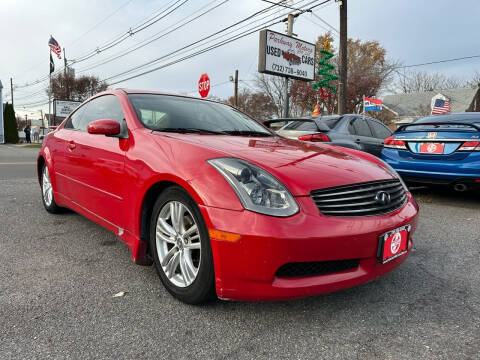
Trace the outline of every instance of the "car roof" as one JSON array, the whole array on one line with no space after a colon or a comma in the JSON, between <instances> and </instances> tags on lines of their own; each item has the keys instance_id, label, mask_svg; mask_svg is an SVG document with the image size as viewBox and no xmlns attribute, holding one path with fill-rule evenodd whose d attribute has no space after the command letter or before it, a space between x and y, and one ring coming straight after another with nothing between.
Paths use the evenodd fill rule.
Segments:
<instances>
[{"instance_id":1,"label":"car roof","mask_svg":"<svg viewBox=\"0 0 480 360\"><path fill-rule=\"evenodd\" d=\"M191 99L196 100L206 101L224 104L226 103L211 99L203 98L192 96L181 94L165 92L156 91L148 90L130 89L120 88L116 88L115 91L122 91L127 94L145 94L162 95L179 97Z\"/></svg>"},{"instance_id":2,"label":"car roof","mask_svg":"<svg viewBox=\"0 0 480 360\"><path fill-rule=\"evenodd\" d=\"M452 122L460 122L475 123L480 122L480 112L466 112L462 113L456 113L444 115L433 115L425 117L419 119L414 122L415 124L428 123Z\"/></svg>"}]
</instances>

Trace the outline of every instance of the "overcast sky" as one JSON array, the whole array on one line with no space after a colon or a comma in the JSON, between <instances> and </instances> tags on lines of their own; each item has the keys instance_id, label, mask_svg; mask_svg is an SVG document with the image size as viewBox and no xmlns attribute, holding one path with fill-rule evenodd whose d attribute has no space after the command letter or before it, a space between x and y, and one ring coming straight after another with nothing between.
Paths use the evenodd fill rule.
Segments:
<instances>
[{"instance_id":1,"label":"overcast sky","mask_svg":"<svg viewBox=\"0 0 480 360\"><path fill-rule=\"evenodd\" d=\"M67 59L78 59L100 46L109 42L156 14L170 4L176 4L176 0L41 0L1 0L0 5L0 79L4 86L4 95L10 92L10 76L18 87L46 77L49 69L49 49L47 45L51 33L66 51ZM402 61L406 65L480 54L480 39L477 28L480 11L480 1L476 0L399 0L395 1L377 0L348 0L348 36L365 40L378 40L387 50L388 58ZM130 54L104 65L82 71L128 49L155 35L168 30L202 8L207 9L223 2L224 0L189 0L175 11L146 29L135 34L119 44L87 60L73 65L78 74L92 74L104 79L171 52L213 33L271 5L260 0L230 0L206 15L178 30ZM199 76L205 72L209 74L212 85L222 84L211 88L210 94L224 98L233 94L233 84L226 82L235 69L239 69L240 87L255 85L252 81L257 73L258 37L256 33L240 40L166 68L113 86L187 93L195 97ZM49 106L36 106L23 110L21 105L44 100L46 96L43 88L49 84L44 81L39 84L14 90L16 112L35 117L40 108L47 110ZM480 58L415 68L419 71L438 72L464 79L471 78L476 71L480 71ZM297 18L293 29L299 38L312 43L328 27L313 15L306 13ZM338 30L338 6L333 0L313 10L315 14ZM289 12L276 7L269 12L242 24L269 16L244 28L239 32ZM297 7L311 3L311 0L292 0L290 4ZM273 30L285 32L285 23L269 27ZM64 65L62 60L55 59L56 70ZM170 62L164 59L158 65ZM115 79L124 79L126 75Z\"/></svg>"}]
</instances>

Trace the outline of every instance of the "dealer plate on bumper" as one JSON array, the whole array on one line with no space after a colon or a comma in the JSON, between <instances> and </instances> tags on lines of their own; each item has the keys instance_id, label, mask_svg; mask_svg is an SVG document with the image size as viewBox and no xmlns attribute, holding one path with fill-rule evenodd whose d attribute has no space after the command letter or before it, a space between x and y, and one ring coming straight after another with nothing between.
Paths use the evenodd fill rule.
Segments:
<instances>
[{"instance_id":1,"label":"dealer plate on bumper","mask_svg":"<svg viewBox=\"0 0 480 360\"><path fill-rule=\"evenodd\" d=\"M406 225L385 233L380 236L378 244L377 257L380 262L384 264L406 253L408 248L408 244L409 234L411 229L411 225Z\"/></svg>"}]
</instances>

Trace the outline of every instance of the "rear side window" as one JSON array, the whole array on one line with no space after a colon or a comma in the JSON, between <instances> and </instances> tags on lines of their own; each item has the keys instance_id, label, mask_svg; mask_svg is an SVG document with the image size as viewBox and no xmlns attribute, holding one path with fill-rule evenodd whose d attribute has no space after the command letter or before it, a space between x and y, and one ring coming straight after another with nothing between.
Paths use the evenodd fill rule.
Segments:
<instances>
[{"instance_id":1,"label":"rear side window","mask_svg":"<svg viewBox=\"0 0 480 360\"><path fill-rule=\"evenodd\" d=\"M375 138L384 139L392 135L392 133L387 127L380 123L376 121L372 120L368 120L368 124L370 125L372 131Z\"/></svg>"},{"instance_id":2,"label":"rear side window","mask_svg":"<svg viewBox=\"0 0 480 360\"><path fill-rule=\"evenodd\" d=\"M317 131L318 129L316 124L312 121L293 121L284 128L284 130L288 130L307 131Z\"/></svg>"},{"instance_id":3,"label":"rear side window","mask_svg":"<svg viewBox=\"0 0 480 360\"><path fill-rule=\"evenodd\" d=\"M365 119L359 118L355 118L357 119L352 120L350 124L349 129L350 133L355 135L362 136L371 137L373 136L371 131Z\"/></svg>"},{"instance_id":4,"label":"rear side window","mask_svg":"<svg viewBox=\"0 0 480 360\"><path fill-rule=\"evenodd\" d=\"M104 119L108 119L115 120L119 122L123 121L124 117L120 102L115 95L104 95L90 101L79 108L73 113L65 125L65 129L72 129L86 131L89 123L95 120Z\"/></svg>"},{"instance_id":5,"label":"rear side window","mask_svg":"<svg viewBox=\"0 0 480 360\"><path fill-rule=\"evenodd\" d=\"M96 120L103 119L109 119L114 120L120 123L124 118L123 112L121 108L121 104L115 95L103 95L105 96L98 97L92 100L86 104L86 108L81 120L81 130L86 131L89 123Z\"/></svg>"}]
</instances>

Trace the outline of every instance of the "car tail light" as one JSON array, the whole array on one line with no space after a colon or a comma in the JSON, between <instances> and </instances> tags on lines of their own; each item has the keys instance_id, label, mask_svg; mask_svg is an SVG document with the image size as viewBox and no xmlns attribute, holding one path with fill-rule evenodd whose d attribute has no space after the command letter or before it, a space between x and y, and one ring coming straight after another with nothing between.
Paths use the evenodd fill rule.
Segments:
<instances>
[{"instance_id":1,"label":"car tail light","mask_svg":"<svg viewBox=\"0 0 480 360\"><path fill-rule=\"evenodd\" d=\"M387 137L384 141L384 147L386 148L401 149L406 150L406 142L401 140L395 140L393 135L389 137Z\"/></svg>"},{"instance_id":2,"label":"car tail light","mask_svg":"<svg viewBox=\"0 0 480 360\"><path fill-rule=\"evenodd\" d=\"M469 142L464 142L461 147L457 150L460 151L480 151L480 142L478 141L473 141Z\"/></svg>"},{"instance_id":3,"label":"car tail light","mask_svg":"<svg viewBox=\"0 0 480 360\"><path fill-rule=\"evenodd\" d=\"M322 133L315 133L313 134L304 135L299 137L298 136L298 140L304 141L319 142L329 142L332 140L326 134Z\"/></svg>"}]
</instances>

